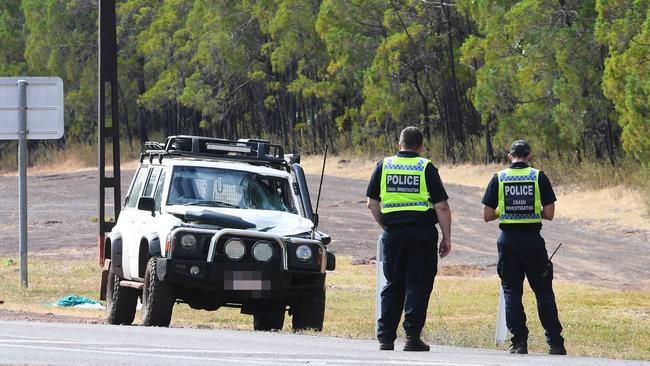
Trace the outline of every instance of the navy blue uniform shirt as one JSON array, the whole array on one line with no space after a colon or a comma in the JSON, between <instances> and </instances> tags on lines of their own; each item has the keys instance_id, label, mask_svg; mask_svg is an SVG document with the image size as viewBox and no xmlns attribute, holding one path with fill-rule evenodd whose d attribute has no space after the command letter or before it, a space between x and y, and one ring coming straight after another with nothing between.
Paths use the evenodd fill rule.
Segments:
<instances>
[{"instance_id":1,"label":"navy blue uniform shirt","mask_svg":"<svg viewBox=\"0 0 650 366\"><path fill-rule=\"evenodd\" d=\"M393 212L381 215L381 221L384 226L391 227L418 224L431 224L435 225L438 221L434 208L426 211L403 211ZM433 204L449 199L447 195L437 169L431 162L425 168L425 179L428 192L430 196L429 201ZM380 160L371 177L367 190L367 197L380 201L382 168L384 160ZM416 152L400 151L396 156L405 158L420 157Z\"/></svg>"},{"instance_id":2,"label":"navy blue uniform shirt","mask_svg":"<svg viewBox=\"0 0 650 366\"><path fill-rule=\"evenodd\" d=\"M557 200L550 182L547 176L540 170L538 182L540 191L541 204L544 206L553 203ZM499 185L496 173L491 180L482 199L482 203L486 206L495 209L498 207L498 191ZM535 230L539 231L542 227L542 223L531 223L527 224L499 224L500 229L504 231L510 231L514 229ZM511 164L510 169L521 169L530 167L526 162L517 162Z\"/></svg>"}]
</instances>

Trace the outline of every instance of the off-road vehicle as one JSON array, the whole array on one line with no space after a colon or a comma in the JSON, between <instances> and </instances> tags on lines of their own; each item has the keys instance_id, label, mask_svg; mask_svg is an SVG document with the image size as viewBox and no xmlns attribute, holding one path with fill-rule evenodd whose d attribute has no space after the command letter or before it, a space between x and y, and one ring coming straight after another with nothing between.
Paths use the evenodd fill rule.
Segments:
<instances>
[{"instance_id":1,"label":"off-road vehicle","mask_svg":"<svg viewBox=\"0 0 650 366\"><path fill-rule=\"evenodd\" d=\"M325 309L325 284L326 270L334 270L335 256L326 249L331 237L316 229L318 218L313 212L306 180L297 154L284 155L282 147L259 139L230 140L192 136L171 136L163 143L147 143L116 224L100 247L100 259L105 261L102 283L102 298L106 299L108 322L112 324L131 324L134 320L138 298L142 300L143 326L169 326L175 303L185 303L195 309L216 310L222 307L239 307L244 314L252 314L256 331L282 329L286 311L291 315L293 330L322 329Z\"/></svg>"}]
</instances>

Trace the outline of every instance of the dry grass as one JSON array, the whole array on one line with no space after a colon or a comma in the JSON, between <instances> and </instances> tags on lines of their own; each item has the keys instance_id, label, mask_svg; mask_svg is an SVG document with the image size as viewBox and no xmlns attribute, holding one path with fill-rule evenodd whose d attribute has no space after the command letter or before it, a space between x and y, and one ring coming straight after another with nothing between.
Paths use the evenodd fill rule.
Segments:
<instances>
[{"instance_id":1,"label":"dry grass","mask_svg":"<svg viewBox=\"0 0 650 366\"><path fill-rule=\"evenodd\" d=\"M650 293L617 291L597 288L574 282L556 281L555 286L559 310L569 353L575 355L646 360L650 358ZM477 277L467 277L468 270L464 268L442 268L441 275L437 277L430 303L427 321L423 336L427 340L436 344L471 347L496 348L493 343L499 283L493 274L481 274ZM18 289L18 267L14 264L6 265L4 258L0 262L0 299L5 300L2 309L50 313L80 317L104 318L104 311L53 308L48 305L66 295L74 294L97 298L100 270L94 261L76 260L63 265L50 259L32 259L30 263L30 289ZM350 338L374 338L375 290L375 265L351 265L351 258L339 258L337 270L328 274L327 304L323 335ZM193 310L185 305L176 305L171 326L187 326L201 328L252 330L252 317L240 314L238 310L226 308L211 312ZM524 298L531 334L528 347L534 352L546 352L546 347L542 331L537 317L533 294L527 289ZM290 318L286 317L284 332L290 332ZM141 314L137 314L136 323L141 322ZM400 328L400 339L405 336Z\"/></svg>"},{"instance_id":2,"label":"dry grass","mask_svg":"<svg viewBox=\"0 0 650 366\"><path fill-rule=\"evenodd\" d=\"M440 164L434 161L433 162L439 170L440 175L444 183L456 184L475 187L485 187L495 172L502 168L497 165L478 165L464 164L456 165ZM381 158L358 157L328 156L325 172L326 175L330 175L347 178L369 180L372 172ZM301 157L301 164L306 173L320 175L322 168L323 155L310 155Z\"/></svg>"},{"instance_id":3,"label":"dry grass","mask_svg":"<svg viewBox=\"0 0 650 366\"><path fill-rule=\"evenodd\" d=\"M439 168L439 172L443 182L448 183L474 187L484 189L488 184L495 173L503 168L503 166L494 164L488 165L459 164L461 165L441 165Z\"/></svg>"},{"instance_id":4,"label":"dry grass","mask_svg":"<svg viewBox=\"0 0 650 366\"><path fill-rule=\"evenodd\" d=\"M55 174L66 172L89 171L97 168L98 162L98 156L97 145L93 143L76 143L65 149L61 149L54 147L42 147L28 153L28 174ZM11 151L3 151L0 155L0 175L6 175L13 176L17 175L17 170L16 153ZM129 147L128 144L122 147L121 156L121 160L127 163L122 163L122 167L131 169L137 166L136 160L139 155L140 148L135 145ZM106 160L107 164L112 164L112 148L110 144L107 147L107 155ZM15 150L12 146L8 145L4 147L8 150Z\"/></svg>"},{"instance_id":5,"label":"dry grass","mask_svg":"<svg viewBox=\"0 0 650 366\"><path fill-rule=\"evenodd\" d=\"M334 156L330 155L328 157L325 169L325 174L339 177L368 180L372 172L380 158L375 159L368 157L352 157ZM301 156L301 165L307 174L321 175L323 155L309 155L307 156Z\"/></svg>"},{"instance_id":6,"label":"dry grass","mask_svg":"<svg viewBox=\"0 0 650 366\"><path fill-rule=\"evenodd\" d=\"M33 167L29 167L27 171L28 176L44 175L68 173L73 173L95 171L98 169L96 162L90 165L78 165L74 162L70 162L69 164L57 165L58 166L44 165L38 165ZM131 170L135 170L139 164L139 160L120 161L121 169ZM8 171L0 174L0 176L17 176L19 172L15 171ZM106 165L106 172L112 172L112 165Z\"/></svg>"},{"instance_id":7,"label":"dry grass","mask_svg":"<svg viewBox=\"0 0 650 366\"><path fill-rule=\"evenodd\" d=\"M623 186L617 186L597 190L579 191L558 194L558 201L556 205L556 213L558 217L587 220L595 223L602 222L607 222L614 223L620 227L624 228L645 230L650 232L650 216L647 211L644 202L644 198L640 191L632 190Z\"/></svg>"},{"instance_id":8,"label":"dry grass","mask_svg":"<svg viewBox=\"0 0 650 366\"><path fill-rule=\"evenodd\" d=\"M557 182L556 189L558 200L556 212L557 216L569 219L591 221L597 223L613 223L625 229L650 231L650 185L645 178L650 174L630 174L636 168L628 163L623 164L616 170L607 165L586 162L582 167L577 167L569 163L553 161L541 161L538 166L549 172L549 176ZM78 143L65 150L52 148L40 149L29 159L34 163L28 170L29 175L94 170L97 166L97 153L95 144ZM444 183L469 186L483 189L496 171L502 169L502 165L441 164L435 162ZM354 179L368 180L380 157L368 157L328 156L325 174ZM320 174L322 166L322 156L317 155L302 156L302 165L307 174ZM134 146L124 148L122 154L122 169L134 169L137 165L136 157L140 149ZM5 161L0 161L0 174L9 175L16 175L14 154L5 154ZM635 180L625 179L630 176L639 177ZM631 186L638 187L633 190Z\"/></svg>"},{"instance_id":9,"label":"dry grass","mask_svg":"<svg viewBox=\"0 0 650 366\"><path fill-rule=\"evenodd\" d=\"M32 165L27 168L30 173L46 173L68 171L73 171L97 165L97 156L96 145L85 143L78 143L66 149L60 149L53 147L45 147L37 149L28 153L28 158ZM9 153L3 156L0 166L0 173L12 175L17 174L17 164L15 154Z\"/></svg>"},{"instance_id":10,"label":"dry grass","mask_svg":"<svg viewBox=\"0 0 650 366\"><path fill-rule=\"evenodd\" d=\"M565 179L557 179L566 182L555 187L558 200L556 207L556 216L569 219L591 221L597 223L613 223L623 228L650 231L650 215L647 202L648 198L644 196L643 186L635 191L623 185L615 186L605 186L606 182L602 180L602 171L608 167L588 167L584 170L596 170L590 173L584 172L582 179L586 183L598 179L591 187L587 184L579 185ZM444 183L468 186L484 189L496 171L503 169L503 165L473 165L469 164L451 165L437 165ZM347 178L369 180L371 174L380 158L352 158L337 156L329 156L324 174ZM320 174L322 167L322 156L314 155L302 157L302 165L307 174ZM571 173L570 167L563 166L548 175L553 178L552 174L559 174L561 178ZM545 166L550 166L550 162L543 162Z\"/></svg>"}]
</instances>

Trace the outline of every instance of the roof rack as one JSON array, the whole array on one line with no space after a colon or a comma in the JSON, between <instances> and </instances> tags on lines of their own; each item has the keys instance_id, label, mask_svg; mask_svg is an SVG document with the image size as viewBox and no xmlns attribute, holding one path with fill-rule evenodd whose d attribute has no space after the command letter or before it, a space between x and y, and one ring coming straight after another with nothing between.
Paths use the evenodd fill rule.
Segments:
<instances>
[{"instance_id":1,"label":"roof rack","mask_svg":"<svg viewBox=\"0 0 650 366\"><path fill-rule=\"evenodd\" d=\"M146 141L145 144L145 150L164 150L165 146L164 144L158 142L152 141Z\"/></svg>"},{"instance_id":2,"label":"roof rack","mask_svg":"<svg viewBox=\"0 0 650 366\"><path fill-rule=\"evenodd\" d=\"M165 143L149 141L145 143L145 150L140 157L140 162L147 158L152 162L154 158L158 158L161 163L164 157L172 158L177 157L183 157L203 160L236 161L267 166L272 168L289 170L289 166L284 156L283 149L280 145L272 144L268 140L254 139L245 139L233 140L196 136L180 135L168 137Z\"/></svg>"}]
</instances>

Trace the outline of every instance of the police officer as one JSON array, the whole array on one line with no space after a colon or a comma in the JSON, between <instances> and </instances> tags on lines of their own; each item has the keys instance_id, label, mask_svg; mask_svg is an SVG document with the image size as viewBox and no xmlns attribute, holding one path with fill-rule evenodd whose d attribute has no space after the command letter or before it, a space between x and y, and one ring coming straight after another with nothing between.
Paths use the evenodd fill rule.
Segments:
<instances>
[{"instance_id":1,"label":"police officer","mask_svg":"<svg viewBox=\"0 0 650 366\"><path fill-rule=\"evenodd\" d=\"M421 332L425 322L428 303L437 269L437 257L436 252L438 233L435 226L439 221L443 236L438 253L441 258L447 255L451 248L450 238L451 214L447 201L448 197L437 170L428 159L421 157L423 137L422 133L417 127L407 127L400 133L399 150L396 156L388 157L379 162L371 178L367 191L367 205L377 223L384 229L383 238L384 272L387 282L381 293L381 314L378 323L377 335L380 343L380 350L393 350L396 333L403 309L404 319L403 325L406 335L405 351L429 351L429 346L421 340Z\"/></svg>"},{"instance_id":2,"label":"police officer","mask_svg":"<svg viewBox=\"0 0 650 366\"><path fill-rule=\"evenodd\" d=\"M556 198L549 180L543 172L529 166L531 155L531 147L525 140L518 140L512 143L509 156L511 163L510 167L497 173L491 180L483 197L483 217L486 222L498 219L501 232L497 242L498 250L498 258L497 271L500 277L505 299L507 327L512 334L510 353L527 354L528 329L526 325L526 317L522 303L523 281L525 276L536 296L539 318L544 328L550 354L566 355L564 340L561 334L562 328L559 318L552 285L553 276L544 241L540 234L543 219L553 220Z\"/></svg>"}]
</instances>

